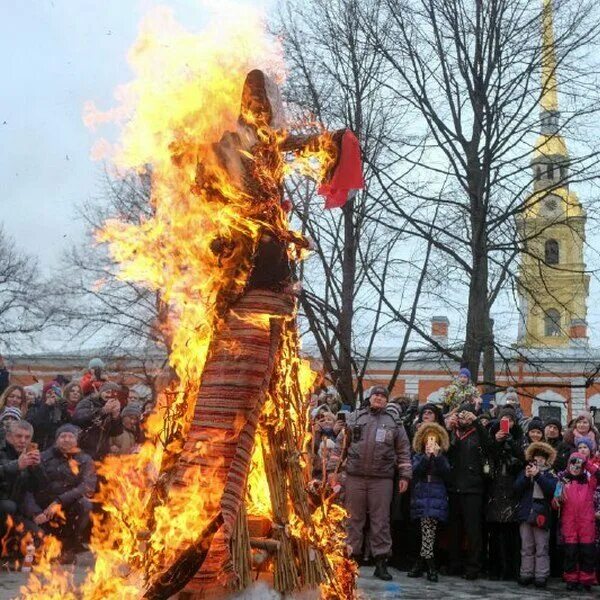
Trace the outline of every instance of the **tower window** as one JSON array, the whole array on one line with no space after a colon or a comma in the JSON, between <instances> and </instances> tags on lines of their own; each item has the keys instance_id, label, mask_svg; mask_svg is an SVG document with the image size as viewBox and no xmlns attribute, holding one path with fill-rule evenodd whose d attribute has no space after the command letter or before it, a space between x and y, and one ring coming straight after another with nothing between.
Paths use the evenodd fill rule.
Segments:
<instances>
[{"instance_id":1,"label":"tower window","mask_svg":"<svg viewBox=\"0 0 600 600\"><path fill-rule=\"evenodd\" d=\"M568 175L567 168L564 164L560 168L560 173L561 181L565 181L566 180Z\"/></svg>"},{"instance_id":2,"label":"tower window","mask_svg":"<svg viewBox=\"0 0 600 600\"><path fill-rule=\"evenodd\" d=\"M545 313L544 321L545 337L557 337L561 335L561 325L560 321L561 319L559 311L555 309L550 309Z\"/></svg>"},{"instance_id":3,"label":"tower window","mask_svg":"<svg viewBox=\"0 0 600 600\"><path fill-rule=\"evenodd\" d=\"M559 257L560 259L559 250L559 244L557 240L552 239L545 241L545 263L549 265L554 265L559 264Z\"/></svg>"},{"instance_id":4,"label":"tower window","mask_svg":"<svg viewBox=\"0 0 600 600\"><path fill-rule=\"evenodd\" d=\"M553 164L549 164L548 166L547 164L547 178L551 180L555 179L554 178L554 166Z\"/></svg>"},{"instance_id":5,"label":"tower window","mask_svg":"<svg viewBox=\"0 0 600 600\"><path fill-rule=\"evenodd\" d=\"M542 170L540 166L536 166L535 171L535 179L536 181L540 181L542 178Z\"/></svg>"}]
</instances>

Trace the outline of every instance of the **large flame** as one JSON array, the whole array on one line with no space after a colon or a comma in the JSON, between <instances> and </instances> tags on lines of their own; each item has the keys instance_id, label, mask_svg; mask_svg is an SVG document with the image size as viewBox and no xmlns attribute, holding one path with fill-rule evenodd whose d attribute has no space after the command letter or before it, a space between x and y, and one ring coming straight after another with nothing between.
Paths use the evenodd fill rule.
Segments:
<instances>
[{"instance_id":1,"label":"large flame","mask_svg":"<svg viewBox=\"0 0 600 600\"><path fill-rule=\"evenodd\" d=\"M201 34L193 34L177 23L170 9L156 8L142 22L138 38L128 55L135 79L116 90L117 107L101 112L91 102L86 105L83 118L90 128L117 121L123 132L117 145L101 139L91 152L95 157L108 154L118 171L136 170L150 175L152 183L152 217L136 226L112 219L98 234L98 241L108 243L112 256L121 266L120 277L158 290L169 309L168 334L170 341L169 361L177 379L162 392L157 411L147 423L148 440L137 455L109 457L98 467L103 481L97 500L103 503L104 515L95 519L92 540L95 565L76 595L89 600L140 598L154 577L191 542L212 516L205 507L217 505L221 490L211 484L211 473L192 468L186 474L187 486L171 487L158 476L182 447L211 341L221 322L223 303L243 289L262 222L251 199L215 158L213 146L226 131L236 131L243 81L250 70L261 67L280 80L284 74L280 45L267 35L260 15L246 7L228 5L226 13L217 14ZM344 515L326 503L312 525L302 516L291 514L292 534L306 539L328 556L330 576L340 565L342 543L334 533ZM48 566L58 550L52 542L22 594L28 598L71 598L74 585L69 573L61 574ZM248 485L247 514L271 517L271 502L265 472L263 449L267 435L265 427L259 428ZM296 169L304 173L326 168L334 160L325 135L325 143L297 155ZM293 423L289 433L297 449L305 448L308 434L306 405L287 406L286 415ZM285 359L305 398L315 378L307 364L298 358L295 338ZM284 162L267 167L255 156L249 156L266 188L276 187L292 168ZM243 240L228 259L220 261L214 253L214 240ZM278 144L285 133L262 127L257 134L264 144ZM277 229L287 231L287 218L275 200L271 212ZM327 582L324 589L326 597L340 597L339 586ZM265 424L274 408L275 399L265 407Z\"/></svg>"}]
</instances>

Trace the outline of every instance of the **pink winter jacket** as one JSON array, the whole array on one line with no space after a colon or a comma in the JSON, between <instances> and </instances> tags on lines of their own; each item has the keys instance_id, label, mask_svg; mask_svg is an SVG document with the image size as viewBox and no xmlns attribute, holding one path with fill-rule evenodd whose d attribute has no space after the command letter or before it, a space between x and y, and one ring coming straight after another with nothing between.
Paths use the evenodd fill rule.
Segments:
<instances>
[{"instance_id":1,"label":"pink winter jacket","mask_svg":"<svg viewBox=\"0 0 600 600\"><path fill-rule=\"evenodd\" d=\"M572 481L565 484L562 494L561 511L561 530L565 544L595 544L595 517L593 497L598 481L596 474L599 467L588 461L584 466L589 476L586 483L579 483Z\"/></svg>"}]
</instances>

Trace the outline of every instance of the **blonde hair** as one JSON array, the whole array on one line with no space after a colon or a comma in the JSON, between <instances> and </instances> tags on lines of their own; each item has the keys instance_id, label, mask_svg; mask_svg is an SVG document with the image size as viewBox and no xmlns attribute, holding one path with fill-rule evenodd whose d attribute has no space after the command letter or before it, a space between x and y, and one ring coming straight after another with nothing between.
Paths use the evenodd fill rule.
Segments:
<instances>
[{"instance_id":1,"label":"blonde hair","mask_svg":"<svg viewBox=\"0 0 600 600\"><path fill-rule=\"evenodd\" d=\"M10 394L16 390L20 390L21 394L21 404L19 407L23 416L27 411L27 403L25 391L23 386L19 385L9 385L5 390L0 397L0 411L4 409L6 405L6 402Z\"/></svg>"}]
</instances>

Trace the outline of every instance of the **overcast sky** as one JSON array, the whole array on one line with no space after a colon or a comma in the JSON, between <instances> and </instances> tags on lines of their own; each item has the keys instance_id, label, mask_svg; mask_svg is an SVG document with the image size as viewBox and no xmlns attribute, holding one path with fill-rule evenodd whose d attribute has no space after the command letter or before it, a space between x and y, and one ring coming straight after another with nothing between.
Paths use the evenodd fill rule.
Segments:
<instances>
[{"instance_id":1,"label":"overcast sky","mask_svg":"<svg viewBox=\"0 0 600 600\"><path fill-rule=\"evenodd\" d=\"M90 149L98 135L86 130L82 120L82 109L85 102L92 99L100 109L114 105L112 94L116 86L129 80L131 75L126 59L127 51L135 39L141 17L158 4L167 4L174 9L176 18L192 30L202 27L206 11L200 0L170 0L164 3L147 0L14 0L3 4L3 13L0 22L0 57L4 83L0 99L0 221L7 232L17 239L21 247L38 256L43 267L48 270L56 264L62 250L81 235L83 226L75 220L75 206L97 192L100 166L89 158ZM259 0L246 0L250 5L265 5Z\"/></svg>"}]
</instances>

